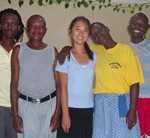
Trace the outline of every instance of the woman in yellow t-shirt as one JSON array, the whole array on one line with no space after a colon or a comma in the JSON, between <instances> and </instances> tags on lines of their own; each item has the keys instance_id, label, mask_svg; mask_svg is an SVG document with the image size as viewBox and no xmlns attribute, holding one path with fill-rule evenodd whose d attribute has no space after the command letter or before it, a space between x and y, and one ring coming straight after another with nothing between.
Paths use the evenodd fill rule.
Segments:
<instances>
[{"instance_id":1,"label":"woman in yellow t-shirt","mask_svg":"<svg viewBox=\"0 0 150 138\"><path fill-rule=\"evenodd\" d=\"M137 104L137 100L139 92L139 86L144 80L142 71L141 66L137 57L137 56L131 47L125 44L118 43L113 40L110 34L109 28L98 22L96 22L91 25L91 35L95 43L99 45L95 46L91 46L92 50L97 52L98 56L95 72L96 76L96 82L94 90L95 97L94 102L94 109L93 132L93 138L140 138L139 124L137 120L136 108Z\"/></svg>"}]
</instances>

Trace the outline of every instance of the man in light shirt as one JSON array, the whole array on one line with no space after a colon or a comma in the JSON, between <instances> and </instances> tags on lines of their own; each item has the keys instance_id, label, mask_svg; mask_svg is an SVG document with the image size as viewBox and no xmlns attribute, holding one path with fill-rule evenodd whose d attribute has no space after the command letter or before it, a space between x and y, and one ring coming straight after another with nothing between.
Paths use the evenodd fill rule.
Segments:
<instances>
[{"instance_id":1,"label":"man in light shirt","mask_svg":"<svg viewBox=\"0 0 150 138\"><path fill-rule=\"evenodd\" d=\"M10 60L12 52L13 47L15 46L18 41L19 43L21 39L24 31L24 28L20 14L15 10L13 9L5 9L1 11L0 12L0 138L17 138L16 133L13 127L12 122L10 96L10 81L11 77Z\"/></svg>"},{"instance_id":2,"label":"man in light shirt","mask_svg":"<svg viewBox=\"0 0 150 138\"><path fill-rule=\"evenodd\" d=\"M142 86L141 84L139 96L137 109L138 111L139 120L140 124L141 136L143 138L150 138L150 69L149 71L150 65L150 41L146 39L146 35L148 28L148 20L147 16L143 13L137 13L131 17L128 28L130 35L130 44L136 52L140 60L143 70L145 81L145 82Z\"/></svg>"}]
</instances>

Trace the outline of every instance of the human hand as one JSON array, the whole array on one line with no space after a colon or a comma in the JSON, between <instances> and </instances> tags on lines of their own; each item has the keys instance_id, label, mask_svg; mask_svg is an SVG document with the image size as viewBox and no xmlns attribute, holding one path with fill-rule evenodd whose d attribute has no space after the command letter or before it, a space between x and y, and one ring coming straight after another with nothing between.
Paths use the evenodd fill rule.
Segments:
<instances>
[{"instance_id":1,"label":"human hand","mask_svg":"<svg viewBox=\"0 0 150 138\"><path fill-rule=\"evenodd\" d=\"M66 116L68 115L64 116L63 114L62 121L62 127L65 133L68 133L71 125L71 121L70 116Z\"/></svg>"},{"instance_id":2,"label":"human hand","mask_svg":"<svg viewBox=\"0 0 150 138\"><path fill-rule=\"evenodd\" d=\"M130 130L134 127L137 122L137 119L136 110L133 109L129 109L129 110L126 117L126 123L129 130Z\"/></svg>"},{"instance_id":3,"label":"human hand","mask_svg":"<svg viewBox=\"0 0 150 138\"><path fill-rule=\"evenodd\" d=\"M50 127L52 132L56 131L60 124L60 115L58 114L54 114L51 119Z\"/></svg>"},{"instance_id":4,"label":"human hand","mask_svg":"<svg viewBox=\"0 0 150 138\"><path fill-rule=\"evenodd\" d=\"M65 60L66 56L67 57L69 61L70 59L70 54L71 46L67 46L63 47L61 51L59 53L58 60L60 64L63 64Z\"/></svg>"},{"instance_id":5,"label":"human hand","mask_svg":"<svg viewBox=\"0 0 150 138\"><path fill-rule=\"evenodd\" d=\"M16 132L21 133L23 132L23 123L22 119L19 115L15 115L14 117L13 115L13 124L16 131Z\"/></svg>"}]
</instances>

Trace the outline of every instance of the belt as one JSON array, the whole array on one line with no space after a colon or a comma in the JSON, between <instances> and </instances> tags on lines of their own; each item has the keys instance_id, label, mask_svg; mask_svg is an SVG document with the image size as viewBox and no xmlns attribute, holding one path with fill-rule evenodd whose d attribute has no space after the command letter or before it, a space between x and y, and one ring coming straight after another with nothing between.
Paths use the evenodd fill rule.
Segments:
<instances>
[{"instance_id":1,"label":"belt","mask_svg":"<svg viewBox=\"0 0 150 138\"><path fill-rule=\"evenodd\" d=\"M42 103L51 99L56 96L56 91L55 91L49 95L46 96L40 99L36 98L29 97L20 93L19 95L19 99L20 97L21 99L29 101L36 104Z\"/></svg>"}]
</instances>

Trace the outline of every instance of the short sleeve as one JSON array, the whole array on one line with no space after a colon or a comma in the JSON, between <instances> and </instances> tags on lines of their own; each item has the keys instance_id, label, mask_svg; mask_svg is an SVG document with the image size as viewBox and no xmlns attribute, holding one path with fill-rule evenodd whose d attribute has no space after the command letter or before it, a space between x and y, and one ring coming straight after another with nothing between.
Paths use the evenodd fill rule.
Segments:
<instances>
[{"instance_id":1,"label":"short sleeve","mask_svg":"<svg viewBox=\"0 0 150 138\"><path fill-rule=\"evenodd\" d=\"M64 63L62 65L57 61L56 69L55 70L59 72L66 73L68 73L68 59L66 58Z\"/></svg>"},{"instance_id":2,"label":"short sleeve","mask_svg":"<svg viewBox=\"0 0 150 138\"><path fill-rule=\"evenodd\" d=\"M142 68L139 60L138 57L132 48L130 48L128 53L129 59L127 62L127 79L129 84L131 85L135 83L140 83L141 85L144 81L144 78Z\"/></svg>"}]
</instances>

